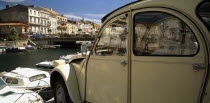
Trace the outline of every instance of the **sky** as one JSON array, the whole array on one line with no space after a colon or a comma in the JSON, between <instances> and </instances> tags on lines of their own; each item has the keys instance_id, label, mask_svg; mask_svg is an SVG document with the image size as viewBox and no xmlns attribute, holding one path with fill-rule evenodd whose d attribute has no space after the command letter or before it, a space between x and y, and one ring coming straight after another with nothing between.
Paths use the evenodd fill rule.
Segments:
<instances>
[{"instance_id":1,"label":"sky","mask_svg":"<svg viewBox=\"0 0 210 103\"><path fill-rule=\"evenodd\" d=\"M65 16L70 20L72 20L72 18L75 20L79 20L83 18L85 18L85 20L88 20L96 23L101 24L101 18L107 14L120 7L136 0L0 0L0 9L4 9L6 5L8 5L12 6L16 4L30 5L34 5L36 7L40 7L51 8L55 11Z\"/></svg>"}]
</instances>

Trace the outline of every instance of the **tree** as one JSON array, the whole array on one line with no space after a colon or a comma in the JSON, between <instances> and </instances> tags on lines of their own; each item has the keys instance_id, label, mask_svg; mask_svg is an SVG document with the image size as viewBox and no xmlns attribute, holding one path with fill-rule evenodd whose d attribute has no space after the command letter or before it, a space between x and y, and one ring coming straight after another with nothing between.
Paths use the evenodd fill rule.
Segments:
<instances>
[{"instance_id":1,"label":"tree","mask_svg":"<svg viewBox=\"0 0 210 103\"><path fill-rule=\"evenodd\" d=\"M8 41L13 41L18 39L18 33L15 27L12 27L12 29L11 27L8 35L7 38Z\"/></svg>"},{"instance_id":2,"label":"tree","mask_svg":"<svg viewBox=\"0 0 210 103\"><path fill-rule=\"evenodd\" d=\"M78 31L82 31L83 30L79 28Z\"/></svg>"}]
</instances>

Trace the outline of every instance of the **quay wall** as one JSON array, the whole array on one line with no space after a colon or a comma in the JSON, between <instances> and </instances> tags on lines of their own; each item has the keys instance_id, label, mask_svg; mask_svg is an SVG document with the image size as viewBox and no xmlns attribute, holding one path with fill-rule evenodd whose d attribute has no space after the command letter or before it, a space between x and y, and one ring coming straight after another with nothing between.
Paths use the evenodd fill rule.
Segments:
<instances>
[{"instance_id":1,"label":"quay wall","mask_svg":"<svg viewBox=\"0 0 210 103\"><path fill-rule=\"evenodd\" d=\"M61 47L66 48L76 48L80 46L80 44L76 44L76 41L58 41L44 40L33 40L33 41L36 45L40 47L48 45L61 45Z\"/></svg>"},{"instance_id":2,"label":"quay wall","mask_svg":"<svg viewBox=\"0 0 210 103\"><path fill-rule=\"evenodd\" d=\"M0 41L0 46L6 46L19 47L24 46L28 44L28 40L19 40L15 41Z\"/></svg>"},{"instance_id":3,"label":"quay wall","mask_svg":"<svg viewBox=\"0 0 210 103\"><path fill-rule=\"evenodd\" d=\"M33 41L37 46L44 45L52 45L52 43L51 43L47 40L37 40L39 41L34 40Z\"/></svg>"}]
</instances>

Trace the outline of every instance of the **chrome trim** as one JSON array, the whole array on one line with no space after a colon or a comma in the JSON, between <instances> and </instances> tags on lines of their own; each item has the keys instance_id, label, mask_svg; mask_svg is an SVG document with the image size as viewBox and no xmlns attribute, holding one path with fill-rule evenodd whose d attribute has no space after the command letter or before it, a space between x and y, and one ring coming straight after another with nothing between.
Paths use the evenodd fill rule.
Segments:
<instances>
[{"instance_id":1,"label":"chrome trim","mask_svg":"<svg viewBox=\"0 0 210 103\"><path fill-rule=\"evenodd\" d=\"M189 62L191 63L181 62L169 62L155 61L149 61L135 60L131 60L131 62L134 61L135 62L139 62L152 63L165 63L178 64L193 64L193 65L197 63L193 63Z\"/></svg>"}]
</instances>

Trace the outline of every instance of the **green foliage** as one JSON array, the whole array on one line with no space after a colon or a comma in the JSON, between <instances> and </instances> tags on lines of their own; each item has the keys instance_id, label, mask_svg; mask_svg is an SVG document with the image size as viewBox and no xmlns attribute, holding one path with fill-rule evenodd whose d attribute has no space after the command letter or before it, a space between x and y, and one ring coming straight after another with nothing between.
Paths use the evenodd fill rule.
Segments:
<instances>
[{"instance_id":1,"label":"green foliage","mask_svg":"<svg viewBox=\"0 0 210 103\"><path fill-rule=\"evenodd\" d=\"M80 31L82 31L82 29L77 30Z\"/></svg>"},{"instance_id":2,"label":"green foliage","mask_svg":"<svg viewBox=\"0 0 210 103\"><path fill-rule=\"evenodd\" d=\"M13 41L18 39L18 33L16 29L17 28L12 27L12 29L11 27L8 35L7 38L8 41Z\"/></svg>"}]
</instances>

